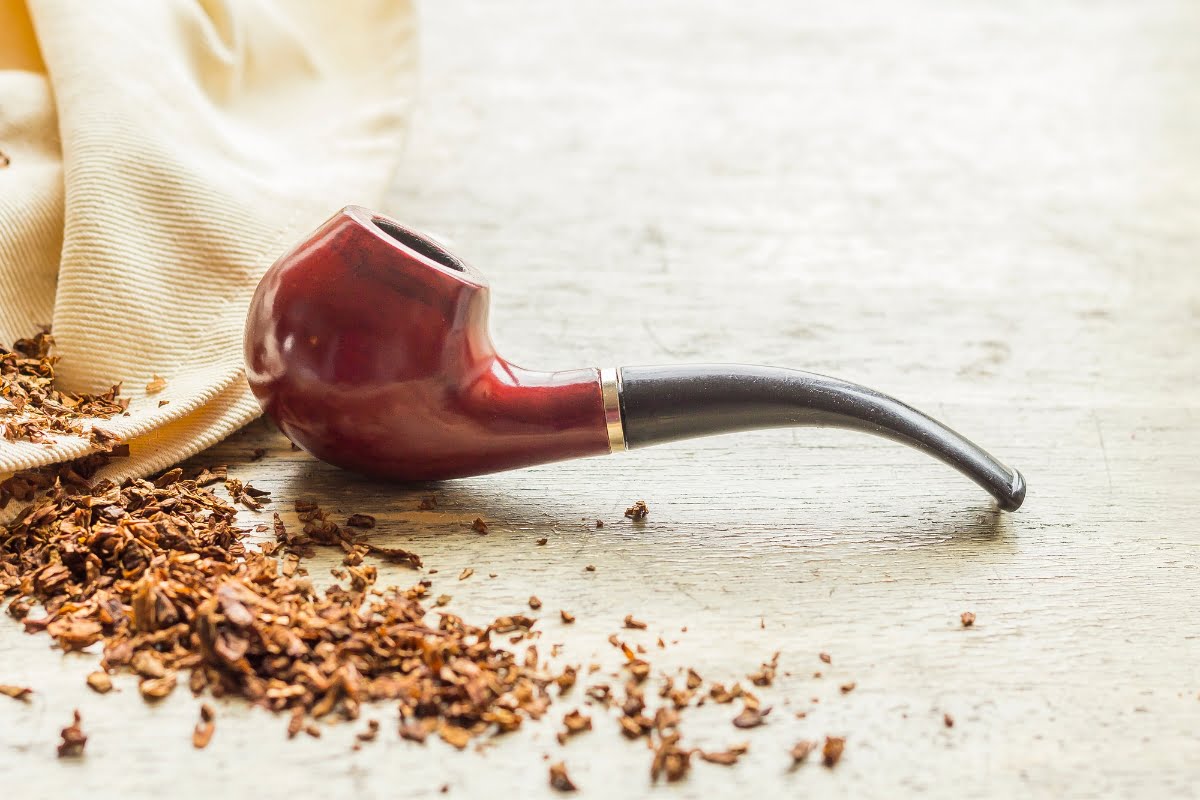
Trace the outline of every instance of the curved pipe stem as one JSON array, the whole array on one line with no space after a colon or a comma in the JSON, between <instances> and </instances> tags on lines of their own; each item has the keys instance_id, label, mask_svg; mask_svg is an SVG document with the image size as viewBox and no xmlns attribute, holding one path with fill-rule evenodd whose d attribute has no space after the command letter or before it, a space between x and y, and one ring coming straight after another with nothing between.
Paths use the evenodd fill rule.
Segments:
<instances>
[{"instance_id":1,"label":"curved pipe stem","mask_svg":"<svg viewBox=\"0 0 1200 800\"><path fill-rule=\"evenodd\" d=\"M690 366L627 367L620 369L622 419L627 447L633 448L700 436L764 428L794 426L834 427L864 431L912 446L952 466L989 492L1002 510L1013 511L1022 505L1026 489L1023 477L956 432L894 398L859 385L821 375L783 368L741 365L694 365Z\"/></svg>"}]
</instances>

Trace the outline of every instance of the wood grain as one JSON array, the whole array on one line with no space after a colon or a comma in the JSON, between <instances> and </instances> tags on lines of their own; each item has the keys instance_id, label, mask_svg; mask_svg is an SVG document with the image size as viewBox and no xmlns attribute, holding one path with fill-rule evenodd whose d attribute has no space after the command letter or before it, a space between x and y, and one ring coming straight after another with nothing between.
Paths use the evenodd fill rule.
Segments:
<instances>
[{"instance_id":1,"label":"wood grain","mask_svg":"<svg viewBox=\"0 0 1200 800\"><path fill-rule=\"evenodd\" d=\"M648 754L597 713L596 729L561 748L552 740L561 714L468 754L398 741L390 708L377 709L382 740L351 753L354 725L333 726L321 740L284 741L284 719L222 702L214 740L202 753L189 745L197 704L183 691L149 708L126 678L105 698L84 688L91 657L64 657L11 624L0 625L0 681L35 686L33 703L0 702L0 775L24 797L100 796L427 797L547 797L545 754L564 759L585 796L947 797L1194 796L1200 779L1200 617L1195 608L1200 552L1196 520L1200 408L1200 93L1200 6L1187 1L850 4L673 2L459 2L424 4L424 97L389 212L446 240L492 280L494 339L514 362L540 368L698 360L780 363L862 381L928 410L1023 470L1031 485L1025 509L1001 516L978 489L944 466L884 441L833 431L764 431L419 488L363 482L296 453L264 423L255 425L201 457L274 492L279 509L299 495L379 518L378 540L418 550L453 610L476 619L520 610L531 593L543 599L543 643L562 643L565 661L617 663L606 639L630 612L651 626L622 636L648 645L656 670L692 665L707 678L732 681L782 651L770 725L747 733L728 724L736 709L710 705L686 717L685 738L702 747L750 741L750 754L734 769L700 763L684 785L651 788ZM787 750L799 737L848 736L843 763L788 770ZM92 739L81 763L57 763L52 746L76 706ZM635 498L652 508L644 525L621 518ZM415 573L387 566L384 583L413 581ZM487 537L469 530L476 515L489 521ZM437 495L437 511L417 509L424 494ZM560 607L578 615L573 627L557 622ZM979 617L970 630L958 623L964 609Z\"/></svg>"}]
</instances>

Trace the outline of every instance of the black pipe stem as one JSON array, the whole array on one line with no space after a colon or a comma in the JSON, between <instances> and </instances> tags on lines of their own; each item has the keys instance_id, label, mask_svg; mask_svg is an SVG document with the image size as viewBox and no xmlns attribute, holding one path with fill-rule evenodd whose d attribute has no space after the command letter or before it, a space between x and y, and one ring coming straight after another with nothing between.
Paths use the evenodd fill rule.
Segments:
<instances>
[{"instance_id":1,"label":"black pipe stem","mask_svg":"<svg viewBox=\"0 0 1200 800\"><path fill-rule=\"evenodd\" d=\"M1016 511L1024 500L1026 488L1023 476L951 429L894 398L856 384L813 373L774 367L739 365L678 365L620 368L621 412L627 447L634 448L701 436L765 428L799 426L832 427L863 431L912 446L952 466L989 492L1003 511Z\"/></svg>"}]
</instances>

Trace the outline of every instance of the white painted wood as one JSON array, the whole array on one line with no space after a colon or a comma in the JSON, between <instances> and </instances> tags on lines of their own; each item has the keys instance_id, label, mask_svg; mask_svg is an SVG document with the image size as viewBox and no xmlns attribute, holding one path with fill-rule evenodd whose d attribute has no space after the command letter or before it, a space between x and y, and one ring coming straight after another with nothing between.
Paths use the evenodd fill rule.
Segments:
<instances>
[{"instance_id":1,"label":"white painted wood","mask_svg":"<svg viewBox=\"0 0 1200 800\"><path fill-rule=\"evenodd\" d=\"M12 797L431 797L446 782L453 797L547 797L545 754L564 759L587 797L1194 796L1200 777L1200 535L1197 524L1200 309L1200 47L1200 6L1188 0L841 4L521 0L507 3L426 3L424 96L389 212L444 238L492 280L494 336L505 355L531 368L715 359L787 364L866 382L934 413L1024 471L1031 485L1026 507L1012 516L991 512L986 496L951 470L893 444L833 431L776 431L733 436L417 489L359 481L293 452L262 424L205 454L274 493L281 508L299 494L380 517L379 539L420 551L454 610L476 619L518 611L533 592L544 601L544 643L562 642L569 661L616 663L606 639L631 612L651 628L621 635L650 645L658 670L693 665L707 678L735 679L782 650L770 725L747 733L730 726L731 708L709 706L685 717L686 741L705 747L749 740L751 752L735 769L698 763L684 785L649 787L649 755L597 712L596 729L559 749L552 724L533 725L478 754L398 741L391 707L369 714L384 722L381 740L352 754L353 725L330 728L321 740L284 741L285 720L224 702L209 750L190 748L197 703L183 690L157 707L144 706L128 678L106 698L84 688L90 657L65 657L0 621L0 681L32 684L39 692L28 707L0 698L0 783ZM786 751L799 736L847 735L846 758L833 772L811 763L789 774ZM52 755L57 732L78 705L91 738L85 760L61 764ZM620 512L639 497L652 507L646 525L634 527ZM420 495L437 494L439 511L417 511ZM408 583L415 574L387 566L387 580ZM486 538L468 530L477 515L492 527ZM563 606L579 615L573 628L556 621ZM968 608L979 621L964 631L957 619Z\"/></svg>"}]
</instances>

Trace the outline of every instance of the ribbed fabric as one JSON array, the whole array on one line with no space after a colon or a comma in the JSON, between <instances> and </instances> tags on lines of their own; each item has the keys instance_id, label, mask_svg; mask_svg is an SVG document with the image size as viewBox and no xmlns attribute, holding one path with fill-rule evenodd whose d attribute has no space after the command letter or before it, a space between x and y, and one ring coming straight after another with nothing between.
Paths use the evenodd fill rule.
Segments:
<instances>
[{"instance_id":1,"label":"ribbed fabric","mask_svg":"<svg viewBox=\"0 0 1200 800\"><path fill-rule=\"evenodd\" d=\"M255 417L259 410L244 381L241 341L246 309L261 273L289 246L347 203L378 204L398 157L415 75L414 14L406 0L356 0L351 4L312 0L110 0L101 4L76 0L0 0L0 149L11 161L0 169L0 342L9 343L50 323L62 358L57 376L67 390L96 391L122 380L122 395L133 399L127 416L104 421L100 426L130 441L131 455L107 470L113 477L157 471L212 445ZM0 441L0 475L77 457L93 449L85 439L61 436L53 445ZM166 389L148 398L144 388L155 373L168 379Z\"/></svg>"}]
</instances>

